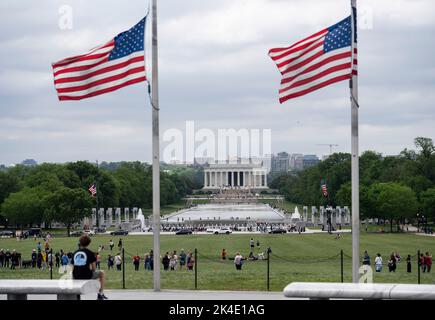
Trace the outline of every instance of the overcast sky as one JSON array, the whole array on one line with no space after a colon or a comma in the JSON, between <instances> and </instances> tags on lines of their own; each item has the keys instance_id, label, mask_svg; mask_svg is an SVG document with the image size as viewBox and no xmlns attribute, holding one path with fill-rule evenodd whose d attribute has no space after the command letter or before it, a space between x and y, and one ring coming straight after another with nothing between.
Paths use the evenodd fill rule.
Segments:
<instances>
[{"instance_id":1,"label":"overcast sky","mask_svg":"<svg viewBox=\"0 0 435 320\"><path fill-rule=\"evenodd\" d=\"M267 54L270 48L288 45L337 22L350 14L349 0L160 0L158 13L160 86L160 115L161 137L166 129L175 128L184 131L186 120L195 121L195 129L272 129L272 151L323 155L329 153L329 147L317 144L338 144L334 151L350 152L350 109L348 83L341 82L280 105L278 101L280 74ZM1 0L0 5L0 87L0 164L13 164L32 157L39 162L94 161L151 160L151 112L145 86L140 83L111 93L77 102L59 102L54 89L51 63L66 57L83 53L133 26L147 13L147 0L112 1L94 0L55 1ZM396 154L405 148L413 148L413 139L418 136L435 137L435 10L433 0L358 0L360 25L358 42L360 123L360 150L375 150L384 154ZM72 29L69 24L68 8L72 9Z\"/></svg>"}]
</instances>

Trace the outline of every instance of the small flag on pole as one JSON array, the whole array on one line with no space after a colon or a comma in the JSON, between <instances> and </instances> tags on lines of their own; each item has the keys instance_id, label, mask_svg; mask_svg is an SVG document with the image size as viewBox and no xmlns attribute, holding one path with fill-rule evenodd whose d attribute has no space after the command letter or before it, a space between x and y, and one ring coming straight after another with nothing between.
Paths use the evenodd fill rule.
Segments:
<instances>
[{"instance_id":1,"label":"small flag on pole","mask_svg":"<svg viewBox=\"0 0 435 320\"><path fill-rule=\"evenodd\" d=\"M336 24L320 31L289 46L284 48L274 48L269 50L269 55L276 64L283 77L281 81L281 86L279 92L279 101L282 103L290 99L305 95L328 85L344 80L350 79L352 72L352 68L356 74L356 48L355 50L353 64L351 51L352 31L351 18L350 16Z\"/></svg>"},{"instance_id":2,"label":"small flag on pole","mask_svg":"<svg viewBox=\"0 0 435 320\"><path fill-rule=\"evenodd\" d=\"M96 197L97 193L97 189L95 184L93 184L89 187L88 191L91 193L92 197Z\"/></svg>"},{"instance_id":3,"label":"small flag on pole","mask_svg":"<svg viewBox=\"0 0 435 320\"><path fill-rule=\"evenodd\" d=\"M113 39L103 45L97 47L84 54L64 59L58 62L52 64L55 87L60 101L67 100L78 100L87 98L114 91L126 86L147 80L145 71L144 38L146 16L132 28L119 34Z\"/></svg>"},{"instance_id":4,"label":"small flag on pole","mask_svg":"<svg viewBox=\"0 0 435 320\"><path fill-rule=\"evenodd\" d=\"M325 198L328 198L328 194L326 182L324 181L321 182L321 187L322 193Z\"/></svg>"}]
</instances>

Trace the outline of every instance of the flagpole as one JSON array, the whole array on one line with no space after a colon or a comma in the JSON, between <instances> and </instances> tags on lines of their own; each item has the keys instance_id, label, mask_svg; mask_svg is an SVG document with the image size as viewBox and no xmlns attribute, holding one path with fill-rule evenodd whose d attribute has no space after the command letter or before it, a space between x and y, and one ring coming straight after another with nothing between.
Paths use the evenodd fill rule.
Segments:
<instances>
[{"instance_id":1,"label":"flagpole","mask_svg":"<svg viewBox=\"0 0 435 320\"><path fill-rule=\"evenodd\" d=\"M98 196L99 192L98 181L99 172L98 168L99 168L98 164L98 160L96 160L97 174L96 173L95 186L97 192L96 195L96 220L97 228L100 228L99 217L99 212Z\"/></svg>"},{"instance_id":2,"label":"flagpole","mask_svg":"<svg viewBox=\"0 0 435 320\"><path fill-rule=\"evenodd\" d=\"M354 51L357 47L356 30L357 30L356 15L356 0L351 0L352 22L352 73L350 81L351 107L351 153L352 151L351 166L352 194L352 282L358 284L359 280L360 230L359 194L359 138L358 134L359 129L358 118L358 82L357 75L353 74Z\"/></svg>"},{"instance_id":3,"label":"flagpole","mask_svg":"<svg viewBox=\"0 0 435 320\"><path fill-rule=\"evenodd\" d=\"M154 291L160 291L160 185L159 134L159 108L158 85L158 52L157 29L157 0L153 0L152 3L152 138L152 150L153 154L152 165L152 176L153 198L153 271Z\"/></svg>"}]
</instances>

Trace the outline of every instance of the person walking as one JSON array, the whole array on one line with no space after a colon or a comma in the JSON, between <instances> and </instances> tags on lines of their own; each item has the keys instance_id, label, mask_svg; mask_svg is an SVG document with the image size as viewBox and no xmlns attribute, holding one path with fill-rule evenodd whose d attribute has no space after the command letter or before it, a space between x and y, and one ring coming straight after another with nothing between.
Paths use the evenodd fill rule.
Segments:
<instances>
[{"instance_id":1,"label":"person walking","mask_svg":"<svg viewBox=\"0 0 435 320\"><path fill-rule=\"evenodd\" d=\"M396 265L397 260L396 262L396 257L394 253L392 253L390 257L390 260L388 262L389 272L394 272L396 271L397 263Z\"/></svg>"},{"instance_id":2,"label":"person walking","mask_svg":"<svg viewBox=\"0 0 435 320\"><path fill-rule=\"evenodd\" d=\"M163 256L162 261L163 267L166 272L169 268L170 261L169 254L167 251L166 254Z\"/></svg>"},{"instance_id":3,"label":"person walking","mask_svg":"<svg viewBox=\"0 0 435 320\"><path fill-rule=\"evenodd\" d=\"M242 255L238 252L237 251L235 258L234 257L234 262L236 269L236 270L240 270L242 269L243 259Z\"/></svg>"},{"instance_id":4,"label":"person walking","mask_svg":"<svg viewBox=\"0 0 435 320\"><path fill-rule=\"evenodd\" d=\"M195 262L194 258L192 254L193 253L189 251L186 258L187 263L186 266L187 264L187 269L189 270L193 270L194 262Z\"/></svg>"},{"instance_id":5,"label":"person walking","mask_svg":"<svg viewBox=\"0 0 435 320\"><path fill-rule=\"evenodd\" d=\"M121 250L123 246L122 239L120 238L118 242L118 249Z\"/></svg>"},{"instance_id":6,"label":"person walking","mask_svg":"<svg viewBox=\"0 0 435 320\"><path fill-rule=\"evenodd\" d=\"M422 272L424 273L426 270L426 263L425 265L426 260L424 255L422 252L419 258L419 264L421 269L421 273Z\"/></svg>"},{"instance_id":7,"label":"person walking","mask_svg":"<svg viewBox=\"0 0 435 320\"><path fill-rule=\"evenodd\" d=\"M255 244L254 246L254 240L252 237L250 240L250 249L252 253L254 249Z\"/></svg>"},{"instance_id":8,"label":"person walking","mask_svg":"<svg viewBox=\"0 0 435 320\"><path fill-rule=\"evenodd\" d=\"M363 265L370 265L370 257L367 251L364 251L363 262L362 261Z\"/></svg>"},{"instance_id":9,"label":"person walking","mask_svg":"<svg viewBox=\"0 0 435 320\"><path fill-rule=\"evenodd\" d=\"M100 270L96 270L96 258L95 253L89 250L88 247L91 242L90 236L84 235L80 237L80 249L76 251L73 255L73 272L72 270L73 279L98 279L100 283L100 288L97 297L98 301L99 300L109 299L104 295L104 291L105 277L104 272Z\"/></svg>"},{"instance_id":10,"label":"person walking","mask_svg":"<svg viewBox=\"0 0 435 320\"><path fill-rule=\"evenodd\" d=\"M184 249L181 249L180 256L179 254L180 266L180 270L184 269L183 268L186 264L186 258L187 256L185 252L184 253Z\"/></svg>"},{"instance_id":11,"label":"person walking","mask_svg":"<svg viewBox=\"0 0 435 320\"><path fill-rule=\"evenodd\" d=\"M109 244L110 251L113 251L114 243L112 239L110 239Z\"/></svg>"},{"instance_id":12,"label":"person walking","mask_svg":"<svg viewBox=\"0 0 435 320\"><path fill-rule=\"evenodd\" d=\"M108 266L108 270L114 269L114 257L110 254L109 253L107 262Z\"/></svg>"},{"instance_id":13,"label":"person walking","mask_svg":"<svg viewBox=\"0 0 435 320\"><path fill-rule=\"evenodd\" d=\"M60 256L59 252L56 252L55 255L55 267L58 268L60 267Z\"/></svg>"},{"instance_id":14,"label":"person walking","mask_svg":"<svg viewBox=\"0 0 435 320\"><path fill-rule=\"evenodd\" d=\"M221 254L221 258L222 260L226 260L226 254L227 256L225 249L226 248L223 248Z\"/></svg>"},{"instance_id":15,"label":"person walking","mask_svg":"<svg viewBox=\"0 0 435 320\"><path fill-rule=\"evenodd\" d=\"M120 255L120 253L119 253L114 257L114 261L116 266L117 271L122 271L122 259Z\"/></svg>"},{"instance_id":16,"label":"person walking","mask_svg":"<svg viewBox=\"0 0 435 320\"><path fill-rule=\"evenodd\" d=\"M383 260L380 253L378 253L375 259L375 271L377 272L381 272L382 270L382 266Z\"/></svg>"},{"instance_id":17,"label":"person walking","mask_svg":"<svg viewBox=\"0 0 435 320\"><path fill-rule=\"evenodd\" d=\"M31 259L32 263L32 268L36 268L37 256L36 249L32 249Z\"/></svg>"},{"instance_id":18,"label":"person walking","mask_svg":"<svg viewBox=\"0 0 435 320\"><path fill-rule=\"evenodd\" d=\"M147 270L151 270L150 260L151 262L151 260L149 255L147 254L145 254L144 259L144 269Z\"/></svg>"},{"instance_id":19,"label":"person walking","mask_svg":"<svg viewBox=\"0 0 435 320\"><path fill-rule=\"evenodd\" d=\"M61 256L62 273L65 273L67 270L67 266L69 262L69 259L66 253L63 253L62 258Z\"/></svg>"},{"instance_id":20,"label":"person walking","mask_svg":"<svg viewBox=\"0 0 435 320\"><path fill-rule=\"evenodd\" d=\"M407 273L411 273L411 269L412 265L411 260L411 255L408 254L406 261L407 269Z\"/></svg>"},{"instance_id":21,"label":"person walking","mask_svg":"<svg viewBox=\"0 0 435 320\"><path fill-rule=\"evenodd\" d=\"M429 274L431 270L432 260L432 255L428 252L426 252L425 260L426 270Z\"/></svg>"},{"instance_id":22,"label":"person walking","mask_svg":"<svg viewBox=\"0 0 435 320\"><path fill-rule=\"evenodd\" d=\"M137 253L134 257L133 255L133 262L135 270L135 271L139 271L140 259L140 257Z\"/></svg>"},{"instance_id":23,"label":"person walking","mask_svg":"<svg viewBox=\"0 0 435 320\"><path fill-rule=\"evenodd\" d=\"M99 252L97 252L96 255L96 267L99 271L100 270L101 258L101 256Z\"/></svg>"},{"instance_id":24,"label":"person walking","mask_svg":"<svg viewBox=\"0 0 435 320\"><path fill-rule=\"evenodd\" d=\"M260 242L258 239L256 243L257 249L260 249Z\"/></svg>"}]
</instances>

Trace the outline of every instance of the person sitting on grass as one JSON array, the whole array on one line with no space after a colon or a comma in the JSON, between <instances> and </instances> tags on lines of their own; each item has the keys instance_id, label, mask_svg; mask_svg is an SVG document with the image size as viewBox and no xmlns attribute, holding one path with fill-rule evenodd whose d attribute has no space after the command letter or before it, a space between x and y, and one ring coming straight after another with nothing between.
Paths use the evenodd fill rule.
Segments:
<instances>
[{"instance_id":1,"label":"person sitting on grass","mask_svg":"<svg viewBox=\"0 0 435 320\"><path fill-rule=\"evenodd\" d=\"M72 274L74 279L98 279L100 283L100 288L96 299L100 300L109 299L104 295L103 288L104 290L105 277L104 272L100 270L96 270L96 258L94 253L87 248L91 242L90 236L85 235L81 236L79 241L80 247L73 255L73 270Z\"/></svg>"}]
</instances>

